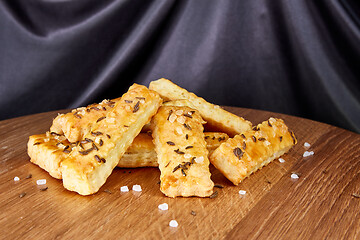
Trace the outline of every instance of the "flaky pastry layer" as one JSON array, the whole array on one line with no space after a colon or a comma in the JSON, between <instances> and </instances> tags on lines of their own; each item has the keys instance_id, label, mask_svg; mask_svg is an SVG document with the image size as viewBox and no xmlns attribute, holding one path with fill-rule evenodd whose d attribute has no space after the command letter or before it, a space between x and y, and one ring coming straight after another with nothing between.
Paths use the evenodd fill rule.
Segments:
<instances>
[{"instance_id":1,"label":"flaky pastry layer","mask_svg":"<svg viewBox=\"0 0 360 240\"><path fill-rule=\"evenodd\" d=\"M228 140L220 145L210 156L210 160L213 165L223 173L225 177L229 179L233 184L238 185L240 182L251 174L287 152L290 148L296 144L296 139L294 134L288 129L283 120L279 119L272 118L258 125L252 130L247 131Z\"/></svg>"},{"instance_id":2,"label":"flaky pastry layer","mask_svg":"<svg viewBox=\"0 0 360 240\"><path fill-rule=\"evenodd\" d=\"M60 134L64 134L67 139L71 142L75 142L81 140L86 134L90 132L92 125L98 121L102 121L106 115L115 105L122 98L117 98L112 100L104 100L98 104L93 104L88 106L75 109L68 113L64 114L59 114L53 121L50 131Z\"/></svg>"},{"instance_id":3,"label":"flaky pastry layer","mask_svg":"<svg viewBox=\"0 0 360 240\"><path fill-rule=\"evenodd\" d=\"M134 84L129 89L115 105L106 115L106 118L93 124L90 132L86 134L80 142L84 144L75 147L70 154L61 164L61 170L64 187L69 190L77 192L82 195L88 195L97 192L106 180L136 136L138 135L142 128L151 118L156 113L162 102L162 100L156 92L149 90L144 86Z\"/></svg>"},{"instance_id":4,"label":"flaky pastry layer","mask_svg":"<svg viewBox=\"0 0 360 240\"><path fill-rule=\"evenodd\" d=\"M193 105L195 109L197 109L201 115L203 119L207 122L207 126L211 131L224 132L232 136L239 134L243 132L251 129L251 123L243 118L233 114L221 108L220 106L211 104L202 98L197 96L193 93L189 92L166 79L163 78L158 80L151 82L149 88L159 93L161 97L165 100L172 100L185 99Z\"/></svg>"},{"instance_id":5,"label":"flaky pastry layer","mask_svg":"<svg viewBox=\"0 0 360 240\"><path fill-rule=\"evenodd\" d=\"M162 106L152 120L153 132L153 137L155 145L155 149L158 157L158 162L161 173L160 180L161 180L160 189L166 196L172 197L181 196L185 197L192 196L206 197L212 194L214 185L210 178L208 154L202 126L203 120L198 112L188 107Z\"/></svg>"}]
</instances>

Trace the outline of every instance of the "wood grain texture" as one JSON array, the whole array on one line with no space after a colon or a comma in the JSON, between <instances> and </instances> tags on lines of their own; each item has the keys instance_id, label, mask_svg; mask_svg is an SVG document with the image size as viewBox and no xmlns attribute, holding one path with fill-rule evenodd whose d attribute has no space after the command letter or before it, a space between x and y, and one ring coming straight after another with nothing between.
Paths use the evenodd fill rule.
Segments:
<instances>
[{"instance_id":1,"label":"wood grain texture","mask_svg":"<svg viewBox=\"0 0 360 240\"><path fill-rule=\"evenodd\" d=\"M215 198L167 198L160 192L158 183L160 174L158 168L126 169L117 168L97 194L84 197L64 189L61 181L50 177L47 173L30 162L26 152L26 144L30 135L42 133L48 130L57 112L51 112L0 121L0 239L115 239L265 239L360 239L360 199L351 195L355 193L360 194L360 135L322 123L286 115L248 109L226 107L226 109L247 119L256 124L272 116L282 118L297 137L299 143L284 156L285 162L281 163L276 160L251 176L237 186L232 185L219 171L211 167L212 179L215 184L222 184L224 188L215 188L219 195ZM125 185L130 188L135 184L141 184L143 191L139 193L134 192L122 193L118 190ZM306 158L302 156L305 150L304 142L309 142L314 155ZM37 179L47 179L47 190L42 192L36 184ZM170 210L162 211L157 208L160 203L168 203ZM177 228L168 227L171 219L176 219L179 224ZM290 178L291 173L298 173L300 177L297 181ZM245 197L238 194L239 190L247 190ZM16 175L21 179L17 183L13 180ZM18 196L23 193L27 194L21 198ZM197 214L192 216L191 210ZM31 178L25 179L31 173Z\"/></svg>"}]
</instances>

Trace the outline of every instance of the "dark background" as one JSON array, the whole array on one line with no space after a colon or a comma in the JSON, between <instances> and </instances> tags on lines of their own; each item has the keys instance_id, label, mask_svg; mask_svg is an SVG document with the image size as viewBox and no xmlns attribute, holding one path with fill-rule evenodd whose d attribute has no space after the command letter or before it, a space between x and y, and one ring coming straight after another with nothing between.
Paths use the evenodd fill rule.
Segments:
<instances>
[{"instance_id":1,"label":"dark background","mask_svg":"<svg viewBox=\"0 0 360 240\"><path fill-rule=\"evenodd\" d=\"M259 109L290 114L336 125L360 133L360 1L305 0L275 0L211 1L207 0L185 1L144 1L128 0L116 1L102 0L70 1L12 0L0 2L0 120L40 112L81 106L122 95L133 82L148 85L150 81L164 77L216 104Z\"/></svg>"}]
</instances>

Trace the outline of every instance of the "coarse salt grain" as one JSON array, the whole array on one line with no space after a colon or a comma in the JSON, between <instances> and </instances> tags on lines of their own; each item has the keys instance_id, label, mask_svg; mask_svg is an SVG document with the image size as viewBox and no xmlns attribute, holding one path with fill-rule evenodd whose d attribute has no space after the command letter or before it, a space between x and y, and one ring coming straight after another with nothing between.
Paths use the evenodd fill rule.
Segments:
<instances>
[{"instance_id":1,"label":"coarse salt grain","mask_svg":"<svg viewBox=\"0 0 360 240\"><path fill-rule=\"evenodd\" d=\"M286 161L282 158L280 158L278 159L280 163L284 163Z\"/></svg>"},{"instance_id":2,"label":"coarse salt grain","mask_svg":"<svg viewBox=\"0 0 360 240\"><path fill-rule=\"evenodd\" d=\"M178 222L175 220L171 220L169 224L170 227L178 227Z\"/></svg>"},{"instance_id":3,"label":"coarse salt grain","mask_svg":"<svg viewBox=\"0 0 360 240\"><path fill-rule=\"evenodd\" d=\"M174 123L177 117L175 114L171 114L169 118L169 122L172 123Z\"/></svg>"},{"instance_id":4,"label":"coarse salt grain","mask_svg":"<svg viewBox=\"0 0 360 240\"><path fill-rule=\"evenodd\" d=\"M40 179L36 181L37 185L42 185L46 184L46 179Z\"/></svg>"},{"instance_id":5,"label":"coarse salt grain","mask_svg":"<svg viewBox=\"0 0 360 240\"><path fill-rule=\"evenodd\" d=\"M307 148L311 146L308 142L306 142L303 144L305 145L303 146Z\"/></svg>"},{"instance_id":6,"label":"coarse salt grain","mask_svg":"<svg viewBox=\"0 0 360 240\"><path fill-rule=\"evenodd\" d=\"M241 195L245 195L246 193L246 191L244 190L240 190L239 193Z\"/></svg>"},{"instance_id":7,"label":"coarse salt grain","mask_svg":"<svg viewBox=\"0 0 360 240\"><path fill-rule=\"evenodd\" d=\"M180 116L177 118L177 122L181 123L179 124L184 124L185 122L185 117L184 116Z\"/></svg>"},{"instance_id":8,"label":"coarse salt grain","mask_svg":"<svg viewBox=\"0 0 360 240\"><path fill-rule=\"evenodd\" d=\"M176 129L176 132L180 135L184 134L183 133L182 128L178 126Z\"/></svg>"},{"instance_id":9,"label":"coarse salt grain","mask_svg":"<svg viewBox=\"0 0 360 240\"><path fill-rule=\"evenodd\" d=\"M141 186L139 185L133 185L132 190L137 192L141 192L142 190Z\"/></svg>"},{"instance_id":10,"label":"coarse salt grain","mask_svg":"<svg viewBox=\"0 0 360 240\"><path fill-rule=\"evenodd\" d=\"M184 153L184 158L187 159L191 158L192 155L188 153L186 153L185 155Z\"/></svg>"},{"instance_id":11,"label":"coarse salt grain","mask_svg":"<svg viewBox=\"0 0 360 240\"><path fill-rule=\"evenodd\" d=\"M20 178L16 176L15 178L14 176L14 181L19 181L20 179Z\"/></svg>"},{"instance_id":12,"label":"coarse salt grain","mask_svg":"<svg viewBox=\"0 0 360 240\"><path fill-rule=\"evenodd\" d=\"M291 176L292 179L299 179L299 177L296 173L292 173Z\"/></svg>"},{"instance_id":13,"label":"coarse salt grain","mask_svg":"<svg viewBox=\"0 0 360 240\"><path fill-rule=\"evenodd\" d=\"M183 110L178 110L174 113L179 116L183 114Z\"/></svg>"},{"instance_id":14,"label":"coarse salt grain","mask_svg":"<svg viewBox=\"0 0 360 240\"><path fill-rule=\"evenodd\" d=\"M198 157L196 157L195 162L198 163L202 163L204 161L204 157L202 156Z\"/></svg>"},{"instance_id":15,"label":"coarse salt grain","mask_svg":"<svg viewBox=\"0 0 360 240\"><path fill-rule=\"evenodd\" d=\"M271 144L269 141L265 141L264 143L267 147L268 146Z\"/></svg>"},{"instance_id":16,"label":"coarse salt grain","mask_svg":"<svg viewBox=\"0 0 360 240\"><path fill-rule=\"evenodd\" d=\"M305 151L303 155L303 157L307 157L315 154L314 153L313 151Z\"/></svg>"},{"instance_id":17,"label":"coarse salt grain","mask_svg":"<svg viewBox=\"0 0 360 240\"><path fill-rule=\"evenodd\" d=\"M164 204L160 204L158 207L159 209L165 211L163 210L168 210L168 204L166 203L162 203Z\"/></svg>"},{"instance_id":18,"label":"coarse salt grain","mask_svg":"<svg viewBox=\"0 0 360 240\"><path fill-rule=\"evenodd\" d=\"M121 192L129 192L129 190L127 186L122 186L120 189Z\"/></svg>"}]
</instances>

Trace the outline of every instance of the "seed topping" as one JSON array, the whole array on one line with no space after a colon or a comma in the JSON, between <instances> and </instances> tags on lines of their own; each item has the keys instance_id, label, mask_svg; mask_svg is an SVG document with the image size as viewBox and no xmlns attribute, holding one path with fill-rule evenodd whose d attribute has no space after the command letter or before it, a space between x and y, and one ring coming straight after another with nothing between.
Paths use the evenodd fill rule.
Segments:
<instances>
[{"instance_id":1,"label":"seed topping","mask_svg":"<svg viewBox=\"0 0 360 240\"><path fill-rule=\"evenodd\" d=\"M234 155L239 159L241 159L242 155L243 157L244 152L238 147L236 147L233 151Z\"/></svg>"},{"instance_id":2,"label":"seed topping","mask_svg":"<svg viewBox=\"0 0 360 240\"><path fill-rule=\"evenodd\" d=\"M99 131L95 132L91 132L91 135L96 137L97 136L104 134L103 133Z\"/></svg>"},{"instance_id":3,"label":"seed topping","mask_svg":"<svg viewBox=\"0 0 360 240\"><path fill-rule=\"evenodd\" d=\"M98 118L96 122L98 122L106 118L104 115L103 117L100 117L99 120Z\"/></svg>"},{"instance_id":4,"label":"seed topping","mask_svg":"<svg viewBox=\"0 0 360 240\"><path fill-rule=\"evenodd\" d=\"M184 127L191 131L192 130L190 126L188 124L184 123L184 125L183 123Z\"/></svg>"},{"instance_id":5,"label":"seed topping","mask_svg":"<svg viewBox=\"0 0 360 240\"><path fill-rule=\"evenodd\" d=\"M173 151L176 152L178 154L186 154L178 149L177 149Z\"/></svg>"},{"instance_id":6,"label":"seed topping","mask_svg":"<svg viewBox=\"0 0 360 240\"><path fill-rule=\"evenodd\" d=\"M138 101L135 105L133 111L133 113L137 112L139 110L140 106L140 101Z\"/></svg>"},{"instance_id":7,"label":"seed topping","mask_svg":"<svg viewBox=\"0 0 360 240\"><path fill-rule=\"evenodd\" d=\"M165 143L169 144L167 145L173 146L176 144L171 141L169 141Z\"/></svg>"}]
</instances>

